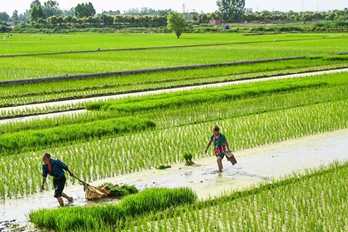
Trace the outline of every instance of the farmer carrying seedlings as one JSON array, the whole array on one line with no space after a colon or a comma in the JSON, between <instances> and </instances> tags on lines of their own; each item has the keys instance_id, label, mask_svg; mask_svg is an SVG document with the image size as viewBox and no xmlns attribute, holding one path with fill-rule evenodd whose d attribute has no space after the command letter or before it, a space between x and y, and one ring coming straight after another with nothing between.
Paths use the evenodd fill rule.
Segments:
<instances>
[{"instance_id":1,"label":"farmer carrying seedlings","mask_svg":"<svg viewBox=\"0 0 348 232\"><path fill-rule=\"evenodd\" d=\"M212 135L205 151L206 154L209 148L212 143L214 144L214 154L216 155L219 172L222 172L223 169L222 160L223 159L225 155L224 152L226 152L226 147L228 152L230 150L229 145L226 139L225 134L224 136L221 132L220 134L220 129L217 125L213 127L213 135Z\"/></svg>"},{"instance_id":2,"label":"farmer carrying seedlings","mask_svg":"<svg viewBox=\"0 0 348 232\"><path fill-rule=\"evenodd\" d=\"M43 189L44 191L45 187L44 185L48 174L53 177L54 189L55 187L54 197L57 198L58 202L59 202L60 206L64 206L64 203L62 197L66 198L69 202L73 202L73 198L68 196L64 193L63 192L64 186L65 188L66 179L64 170L68 172L70 176L74 176L74 175L68 168L64 163L57 159L51 159L51 155L47 153L45 153L42 157L43 162L42 175L43 176L42 181L42 191Z\"/></svg>"}]
</instances>

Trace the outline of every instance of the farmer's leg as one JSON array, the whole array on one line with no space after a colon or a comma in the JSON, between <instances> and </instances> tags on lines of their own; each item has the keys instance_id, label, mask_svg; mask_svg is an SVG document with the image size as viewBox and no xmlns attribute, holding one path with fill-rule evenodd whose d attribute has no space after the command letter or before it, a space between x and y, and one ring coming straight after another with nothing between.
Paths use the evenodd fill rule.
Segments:
<instances>
[{"instance_id":1,"label":"farmer's leg","mask_svg":"<svg viewBox=\"0 0 348 232\"><path fill-rule=\"evenodd\" d=\"M72 199L74 198L70 197L63 192L62 195L62 197L66 198L69 202L72 202L74 200Z\"/></svg>"},{"instance_id":2,"label":"farmer's leg","mask_svg":"<svg viewBox=\"0 0 348 232\"><path fill-rule=\"evenodd\" d=\"M62 197L63 190L65 186L66 179L64 175L63 177L62 177L58 179L54 179L54 184L55 190L54 197L57 198L58 202L59 202L60 206L64 206L64 203Z\"/></svg>"},{"instance_id":3,"label":"farmer's leg","mask_svg":"<svg viewBox=\"0 0 348 232\"><path fill-rule=\"evenodd\" d=\"M222 172L223 168L222 161L220 158L217 158L217 162L219 171Z\"/></svg>"},{"instance_id":4,"label":"farmer's leg","mask_svg":"<svg viewBox=\"0 0 348 232\"><path fill-rule=\"evenodd\" d=\"M59 204L62 208L64 205L64 203L62 197L57 197L57 199L59 203Z\"/></svg>"},{"instance_id":5,"label":"farmer's leg","mask_svg":"<svg viewBox=\"0 0 348 232\"><path fill-rule=\"evenodd\" d=\"M224 153L220 153L217 157L217 162L219 171L222 172L223 168L222 160L224 157Z\"/></svg>"}]
</instances>

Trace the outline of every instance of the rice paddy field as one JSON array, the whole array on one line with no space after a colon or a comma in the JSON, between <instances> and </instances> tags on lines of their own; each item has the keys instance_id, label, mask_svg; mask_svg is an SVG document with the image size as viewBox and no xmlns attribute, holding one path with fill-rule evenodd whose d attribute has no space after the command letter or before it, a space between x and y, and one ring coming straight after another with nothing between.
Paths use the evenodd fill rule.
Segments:
<instances>
[{"instance_id":1,"label":"rice paddy field","mask_svg":"<svg viewBox=\"0 0 348 232\"><path fill-rule=\"evenodd\" d=\"M282 75L348 68L348 38L346 34L288 34L249 36L238 34L185 34L179 41L171 34L92 34L15 34L7 40L0 43L0 120L15 119L0 125L0 205L10 201L39 194L41 179L41 156L45 151L64 161L80 179L90 182L150 169L165 164L184 163L184 152L190 152L196 160L212 155L203 153L213 125L217 124L221 126L234 152L316 134L348 128L348 72L335 73L209 88L209 84L259 79ZM170 189L147 189L133 196L127 196L117 205L110 204L91 207L71 207L55 209L37 209L28 215L29 221L42 230L67 231L346 231L348 223L346 175L348 171L347 163L336 163L326 167L288 176L232 193L224 193L219 198L201 200L189 187ZM174 88L175 87L207 85L207 88L79 104L71 104L70 100ZM149 73L114 75L108 73L142 69L159 68ZM66 101L65 105L34 108L35 104L52 103ZM68 115L45 118L49 113L73 111ZM39 114L44 117L28 121L19 119ZM97 74L77 80L73 75ZM62 80L43 79L58 76L72 77ZM70 178L66 187L77 184L77 180ZM164 71L160 69L183 66L177 70ZM52 190L52 183L49 179L45 189ZM32 83L15 82L32 78ZM236 61L247 61L239 64L225 64ZM213 67L198 67L205 64L214 64ZM84 110L74 115L73 110ZM99 78L97 73L107 74Z\"/></svg>"}]
</instances>

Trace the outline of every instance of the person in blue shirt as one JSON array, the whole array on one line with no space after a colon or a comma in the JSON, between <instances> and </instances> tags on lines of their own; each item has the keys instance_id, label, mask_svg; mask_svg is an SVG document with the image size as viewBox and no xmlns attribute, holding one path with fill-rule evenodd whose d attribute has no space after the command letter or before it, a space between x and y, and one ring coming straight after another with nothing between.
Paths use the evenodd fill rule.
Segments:
<instances>
[{"instance_id":1,"label":"person in blue shirt","mask_svg":"<svg viewBox=\"0 0 348 232\"><path fill-rule=\"evenodd\" d=\"M225 154L224 155L225 152L230 150L229 147L229 145L225 136L221 132L220 134L220 129L217 125L213 127L213 134L210 138L210 140L205 151L206 154L209 148L212 143L214 144L214 154L216 155L219 172L222 172L223 169L222 160L224 158Z\"/></svg>"},{"instance_id":2,"label":"person in blue shirt","mask_svg":"<svg viewBox=\"0 0 348 232\"><path fill-rule=\"evenodd\" d=\"M50 154L46 153L42 156L43 163L42 172L42 185L41 187L43 191L46 187L44 185L48 174L53 177L54 188L55 188L54 196L58 201L61 207L63 207L64 203L62 197L67 199L69 202L73 202L73 198L63 193L66 181L65 172L66 171L71 175L69 176L74 176L74 175L68 168L64 163L57 159L52 159Z\"/></svg>"}]
</instances>

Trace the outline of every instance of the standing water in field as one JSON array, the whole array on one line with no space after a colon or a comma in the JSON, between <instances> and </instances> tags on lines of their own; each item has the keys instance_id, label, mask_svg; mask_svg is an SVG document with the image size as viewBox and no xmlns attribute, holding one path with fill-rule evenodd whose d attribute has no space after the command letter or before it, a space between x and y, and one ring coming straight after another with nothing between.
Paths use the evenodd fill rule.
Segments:
<instances>
[{"instance_id":1,"label":"standing water in field","mask_svg":"<svg viewBox=\"0 0 348 232\"><path fill-rule=\"evenodd\" d=\"M219 196L224 193L243 189L262 182L270 180L274 178L280 178L295 172L304 173L305 170L327 165L335 161L343 162L348 160L348 129L311 136L241 151L234 153L239 162L234 167L225 158L223 162L224 166L224 173L216 173L216 169L215 156L201 159L195 159L195 166L186 166L183 164L178 164L172 165L172 168L164 170L157 170L153 169L98 181L90 184L97 186L106 182L121 184L135 185L140 190L152 187L190 187L195 191L200 199L206 199ZM57 208L57 201L53 197L53 191L51 190L28 197L16 199L9 199L4 202L0 202L0 231L2 223L1 222L15 220L15 223L22 224L27 224L27 216L30 211L42 208ZM105 199L98 202L90 202L85 199L85 195L83 191L83 186L68 186L65 191L74 197L74 202L68 206L89 206L97 204L114 203L118 201L113 199Z\"/></svg>"}]
</instances>

